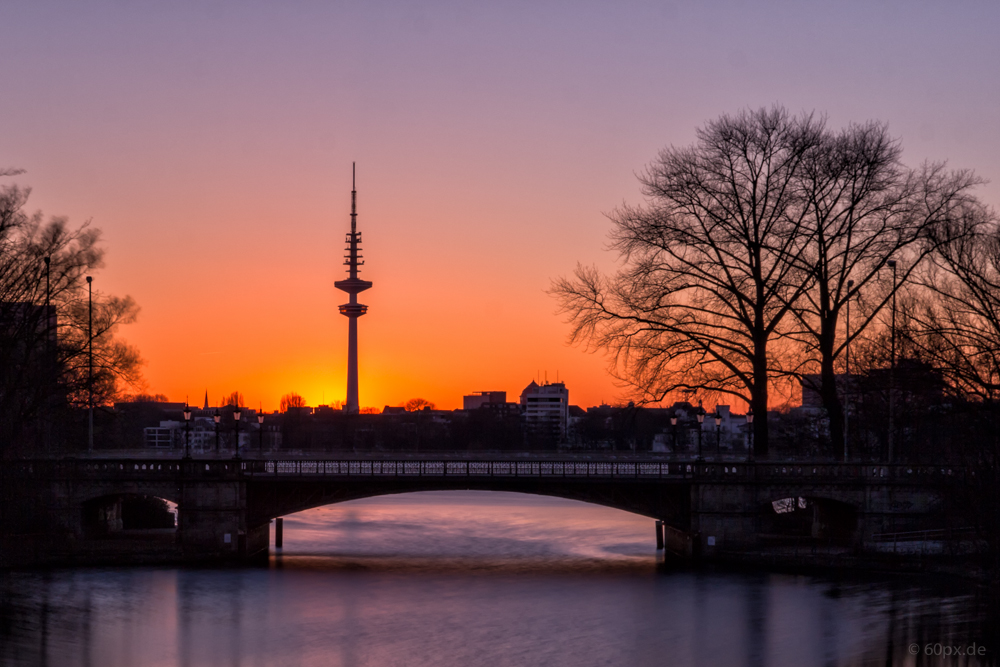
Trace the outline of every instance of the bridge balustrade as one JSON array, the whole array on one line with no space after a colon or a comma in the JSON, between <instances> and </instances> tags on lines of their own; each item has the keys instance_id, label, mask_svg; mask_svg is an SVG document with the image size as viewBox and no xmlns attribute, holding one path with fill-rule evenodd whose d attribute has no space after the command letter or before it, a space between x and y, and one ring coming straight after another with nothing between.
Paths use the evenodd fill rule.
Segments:
<instances>
[{"instance_id":1,"label":"bridge balustrade","mask_svg":"<svg viewBox=\"0 0 1000 667\"><path fill-rule=\"evenodd\" d=\"M180 473L181 467L180 462L160 461L98 461L78 462L74 467L74 472L81 475L90 477L97 476L102 477L110 475L121 476L149 475L153 476L174 475Z\"/></svg>"},{"instance_id":2,"label":"bridge balustrade","mask_svg":"<svg viewBox=\"0 0 1000 667\"><path fill-rule=\"evenodd\" d=\"M433 476L548 477L566 477L657 478L690 476L698 473L690 466L676 463L656 462L503 461L373 461L329 460L325 461L305 460L275 460L259 461L247 460L240 463L241 473L251 476L280 476L287 475L304 476L325 475L348 476ZM737 471L733 465L732 474Z\"/></svg>"},{"instance_id":3,"label":"bridge balustrade","mask_svg":"<svg viewBox=\"0 0 1000 667\"><path fill-rule=\"evenodd\" d=\"M755 480L759 482L805 480L852 481L961 484L967 477L976 475L973 469L936 465L780 462L611 461L549 460L522 461L514 460L457 461L453 460L421 460L219 459L169 460L113 459L12 460L4 464L8 473L27 476L132 477L156 477L186 475L215 477L238 474L249 477L313 476L428 476L580 478L684 479L691 478L725 481Z\"/></svg>"}]
</instances>

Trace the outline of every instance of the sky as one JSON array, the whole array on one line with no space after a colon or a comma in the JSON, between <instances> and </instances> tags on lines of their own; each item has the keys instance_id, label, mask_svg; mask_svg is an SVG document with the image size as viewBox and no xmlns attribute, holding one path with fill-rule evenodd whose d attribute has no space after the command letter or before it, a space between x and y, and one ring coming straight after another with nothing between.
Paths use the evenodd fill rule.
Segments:
<instances>
[{"instance_id":1,"label":"sky","mask_svg":"<svg viewBox=\"0 0 1000 667\"><path fill-rule=\"evenodd\" d=\"M94 289L137 299L141 318L120 333L142 351L148 391L199 404L239 390L249 406L275 409L283 393L298 392L311 406L345 399L347 319L337 313L345 232L349 229L351 163L357 162L358 216L366 263L362 277L375 283L360 299L370 310L359 320L361 405L379 407L422 396L443 408L461 407L463 393L503 389L513 401L532 379L567 382L571 403L586 406L628 399L608 373L605 355L567 344L569 328L547 288L581 263L613 271L619 258L607 250L610 212L622 204L642 202L636 175L665 147L691 145L697 127L725 113L775 104L825 114L832 128L873 119L885 121L902 143L907 164L945 160L991 181L977 192L990 206L1000 206L1000 2L518 2L489 2L0 2L0 167L25 169L13 182L33 187L29 208L101 228L107 255Z\"/></svg>"}]
</instances>

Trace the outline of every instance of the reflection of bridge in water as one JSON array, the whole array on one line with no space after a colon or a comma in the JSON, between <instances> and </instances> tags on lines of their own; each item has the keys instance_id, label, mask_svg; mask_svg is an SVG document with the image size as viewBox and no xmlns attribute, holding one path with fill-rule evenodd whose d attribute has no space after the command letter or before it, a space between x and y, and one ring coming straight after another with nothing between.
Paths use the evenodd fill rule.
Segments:
<instances>
[{"instance_id":1,"label":"reflection of bridge in water","mask_svg":"<svg viewBox=\"0 0 1000 667\"><path fill-rule=\"evenodd\" d=\"M786 462L713 462L582 458L530 459L514 458L488 460L278 459L94 459L17 461L4 464L4 486L18 489L22 501L8 510L5 525L19 525L21 534L34 532L39 556L57 559L208 558L244 558L267 552L271 519L336 502L388 494L435 490L491 490L547 495L595 503L651 517L664 525L666 549L680 555L708 557L749 552L783 540L798 539L843 550L865 548L879 534L939 527L948 510L949 489L962 482L961 470L929 466ZM121 538L121 499L136 495L160 497L178 504L178 525L174 539L151 546Z\"/></svg>"}]
</instances>

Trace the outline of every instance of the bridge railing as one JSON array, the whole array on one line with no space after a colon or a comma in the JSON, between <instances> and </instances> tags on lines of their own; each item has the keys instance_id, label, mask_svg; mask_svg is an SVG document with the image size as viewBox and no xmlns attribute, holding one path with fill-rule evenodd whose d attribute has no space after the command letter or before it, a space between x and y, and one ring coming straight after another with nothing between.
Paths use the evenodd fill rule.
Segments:
<instances>
[{"instance_id":1,"label":"bridge railing","mask_svg":"<svg viewBox=\"0 0 1000 667\"><path fill-rule=\"evenodd\" d=\"M120 477L150 477L183 476L310 477L329 476L352 477L462 477L601 478L646 480L657 479L693 479L736 482L750 480L775 483L814 480L856 482L865 480L876 483L891 481L923 484L962 483L966 475L975 475L974 471L952 466L855 464L851 463L753 462L542 460L399 460L343 459L64 459L60 460L24 460L4 462L7 473L29 476Z\"/></svg>"},{"instance_id":2,"label":"bridge railing","mask_svg":"<svg viewBox=\"0 0 1000 667\"><path fill-rule=\"evenodd\" d=\"M244 461L241 465L242 474L253 476L347 476L442 477L451 476L474 477L498 477L676 479L691 478L740 481L748 478L763 481L800 480L804 478L884 481L893 480L918 482L937 481L956 481L964 475L964 470L951 467L931 466L840 464L700 462L655 462L543 461L525 461L343 460L278 460Z\"/></svg>"},{"instance_id":3,"label":"bridge railing","mask_svg":"<svg viewBox=\"0 0 1000 667\"><path fill-rule=\"evenodd\" d=\"M692 468L679 463L649 462L542 461L454 461L412 460L390 461L364 460L258 460L242 462L242 473L251 477L285 476L411 477L499 477L642 478L647 479L690 476L693 472Z\"/></svg>"}]
</instances>

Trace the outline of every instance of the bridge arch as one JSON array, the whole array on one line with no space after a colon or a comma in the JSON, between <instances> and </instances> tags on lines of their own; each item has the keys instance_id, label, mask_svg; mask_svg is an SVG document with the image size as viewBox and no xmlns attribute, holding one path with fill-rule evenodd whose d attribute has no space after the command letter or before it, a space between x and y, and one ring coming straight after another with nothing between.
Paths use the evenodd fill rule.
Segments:
<instances>
[{"instance_id":1,"label":"bridge arch","mask_svg":"<svg viewBox=\"0 0 1000 667\"><path fill-rule=\"evenodd\" d=\"M450 480L446 478L403 479L348 485L320 480L285 485L272 483L273 488L257 490L248 487L248 507L254 523L265 521L314 508L355 500L416 492L462 490L510 492L528 495L567 499L619 510L662 521L679 530L688 530L690 525L690 492L687 486L673 486L611 483L601 484L583 484L548 480L542 483L537 480L501 480L488 478L481 480Z\"/></svg>"}]
</instances>

